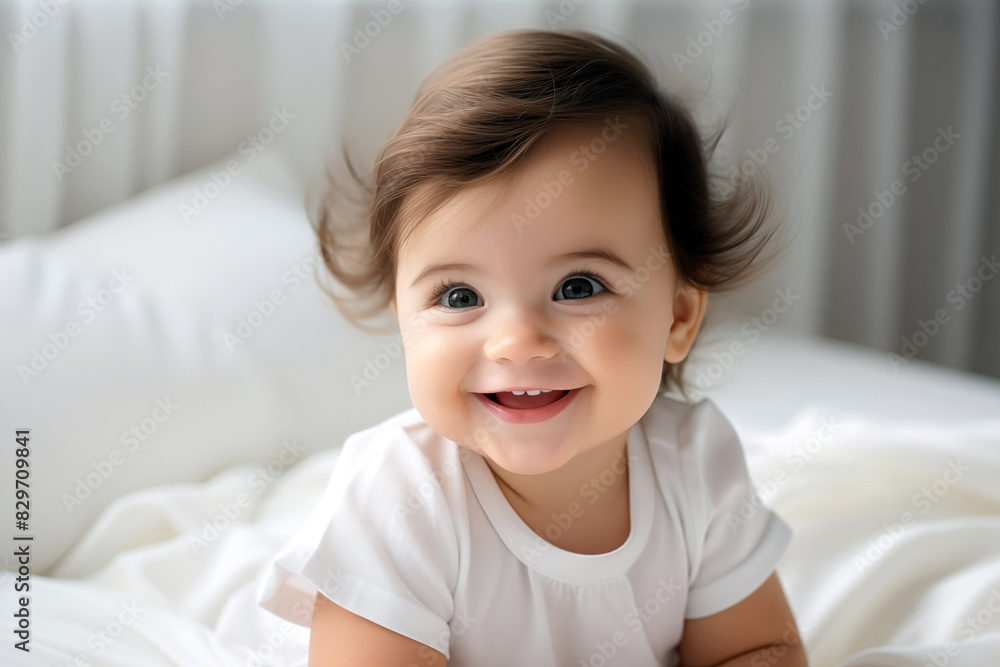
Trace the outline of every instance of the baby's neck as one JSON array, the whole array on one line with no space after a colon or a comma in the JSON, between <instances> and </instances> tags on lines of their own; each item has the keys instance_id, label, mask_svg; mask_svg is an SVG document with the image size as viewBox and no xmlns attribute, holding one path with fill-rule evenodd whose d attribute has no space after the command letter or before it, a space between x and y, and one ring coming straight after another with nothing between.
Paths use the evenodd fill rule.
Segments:
<instances>
[{"instance_id":1,"label":"baby's neck","mask_svg":"<svg viewBox=\"0 0 1000 667\"><path fill-rule=\"evenodd\" d=\"M496 467L491 461L487 460L499 487L514 511L538 535L555 546L568 551L585 554L599 554L614 550L626 540L630 532L629 483L626 442L610 442L576 457L557 470L540 475L515 475Z\"/></svg>"}]
</instances>

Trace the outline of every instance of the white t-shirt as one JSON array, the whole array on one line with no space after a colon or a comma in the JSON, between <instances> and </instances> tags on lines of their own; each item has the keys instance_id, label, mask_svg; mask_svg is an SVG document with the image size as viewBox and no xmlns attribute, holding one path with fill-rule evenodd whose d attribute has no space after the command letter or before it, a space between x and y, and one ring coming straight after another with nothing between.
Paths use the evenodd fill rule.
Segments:
<instances>
[{"instance_id":1,"label":"white t-shirt","mask_svg":"<svg viewBox=\"0 0 1000 667\"><path fill-rule=\"evenodd\" d=\"M344 608L444 653L451 667L621 665L636 667L675 665L685 618L710 616L743 600L767 579L791 540L791 529L755 495L737 434L715 405L707 399L692 405L660 395L627 435L631 531L625 543L611 552L589 556L556 548L529 528L509 505L483 457L439 435L412 408L347 438L321 503L290 544L272 564L257 594L260 606L294 623L310 625L313 595L318 590ZM581 487L580 514L599 493L599 480ZM568 512L547 528L555 536L572 514Z\"/></svg>"}]
</instances>

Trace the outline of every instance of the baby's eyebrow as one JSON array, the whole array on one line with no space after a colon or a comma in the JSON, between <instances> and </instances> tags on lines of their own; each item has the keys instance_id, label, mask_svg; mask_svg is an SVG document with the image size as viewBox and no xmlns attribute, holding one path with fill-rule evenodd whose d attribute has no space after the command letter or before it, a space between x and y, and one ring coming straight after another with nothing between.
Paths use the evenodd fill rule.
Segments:
<instances>
[{"instance_id":1,"label":"baby's eyebrow","mask_svg":"<svg viewBox=\"0 0 1000 667\"><path fill-rule=\"evenodd\" d=\"M616 265L630 272L634 270L632 266L613 251L605 248L590 248L583 250L570 252L550 258L551 263L561 262L571 259L600 259ZM413 287L430 276L436 273L451 271L476 271L475 267L471 265L462 263L432 264L420 272L412 282L410 287Z\"/></svg>"},{"instance_id":2,"label":"baby's eyebrow","mask_svg":"<svg viewBox=\"0 0 1000 667\"><path fill-rule=\"evenodd\" d=\"M416 286L419 282L436 273L451 271L472 271L476 269L472 265L459 263L448 263L446 264L435 264L427 267L411 282L411 287Z\"/></svg>"},{"instance_id":3,"label":"baby's eyebrow","mask_svg":"<svg viewBox=\"0 0 1000 667\"><path fill-rule=\"evenodd\" d=\"M633 267L618 255L609 249L601 248L591 248L584 250L571 252L560 256L555 257L550 261L564 261L568 259L600 259L614 264L628 271L633 271Z\"/></svg>"}]
</instances>

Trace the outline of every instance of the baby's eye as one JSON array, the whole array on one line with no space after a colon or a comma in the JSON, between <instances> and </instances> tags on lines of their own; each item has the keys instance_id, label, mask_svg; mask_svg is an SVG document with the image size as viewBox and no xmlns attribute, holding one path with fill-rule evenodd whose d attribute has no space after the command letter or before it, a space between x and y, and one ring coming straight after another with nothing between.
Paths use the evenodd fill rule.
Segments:
<instances>
[{"instance_id":1,"label":"baby's eye","mask_svg":"<svg viewBox=\"0 0 1000 667\"><path fill-rule=\"evenodd\" d=\"M442 290L435 299L435 303L452 309L462 309L481 305L479 297L474 291L467 287L457 286Z\"/></svg>"},{"instance_id":2,"label":"baby's eye","mask_svg":"<svg viewBox=\"0 0 1000 667\"><path fill-rule=\"evenodd\" d=\"M556 293L554 297L557 300L576 300L589 297L606 289L599 279L593 276L583 275L577 275L565 279ZM597 290L593 289L596 284Z\"/></svg>"}]
</instances>

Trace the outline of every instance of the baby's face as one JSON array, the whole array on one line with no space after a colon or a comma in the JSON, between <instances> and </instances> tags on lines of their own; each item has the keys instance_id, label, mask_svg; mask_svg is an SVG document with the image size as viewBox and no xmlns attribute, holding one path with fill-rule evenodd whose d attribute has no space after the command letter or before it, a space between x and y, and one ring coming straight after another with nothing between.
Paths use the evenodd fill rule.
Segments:
<instances>
[{"instance_id":1,"label":"baby's face","mask_svg":"<svg viewBox=\"0 0 1000 667\"><path fill-rule=\"evenodd\" d=\"M689 289L678 289L660 218L656 180L651 160L627 142L628 128L618 137L609 123L560 127L539 142L505 188L495 183L463 189L419 225L400 251L393 308L399 322L404 345L409 389L415 408L436 432L483 455L508 472L534 475L555 470L578 454L612 441L623 444L629 428L643 415L658 393L662 360L678 361L688 350L676 348L675 310L689 308ZM512 394L510 390L552 389L537 396Z\"/></svg>"}]
</instances>

